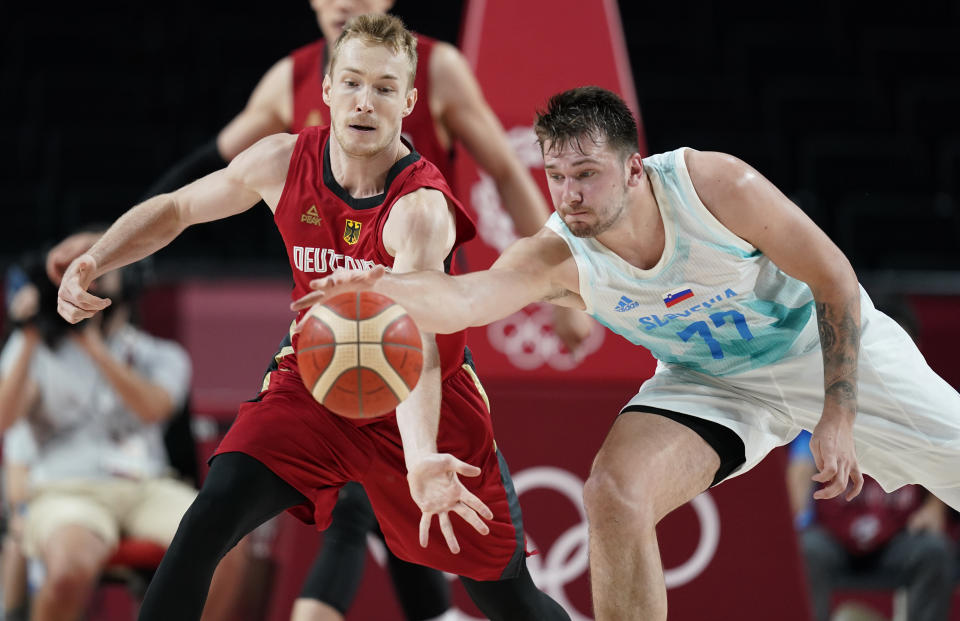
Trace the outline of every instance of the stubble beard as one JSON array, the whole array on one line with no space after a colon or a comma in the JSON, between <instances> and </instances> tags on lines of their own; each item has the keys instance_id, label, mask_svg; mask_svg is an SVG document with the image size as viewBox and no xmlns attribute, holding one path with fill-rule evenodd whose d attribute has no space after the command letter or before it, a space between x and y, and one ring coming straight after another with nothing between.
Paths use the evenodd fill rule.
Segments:
<instances>
[{"instance_id":1,"label":"stubble beard","mask_svg":"<svg viewBox=\"0 0 960 621\"><path fill-rule=\"evenodd\" d=\"M620 198L617 205L608 212L608 218L593 224L580 223L576 223L572 225L564 221L567 227L574 236L580 238L593 238L598 236L610 229L620 218L624 210L626 202L626 191L624 191Z\"/></svg>"}]
</instances>

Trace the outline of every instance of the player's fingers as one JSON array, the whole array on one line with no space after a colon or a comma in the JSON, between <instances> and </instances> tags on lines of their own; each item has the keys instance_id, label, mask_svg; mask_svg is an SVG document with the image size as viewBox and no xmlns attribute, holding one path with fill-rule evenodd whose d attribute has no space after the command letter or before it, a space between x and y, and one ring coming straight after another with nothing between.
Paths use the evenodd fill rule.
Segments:
<instances>
[{"instance_id":1,"label":"player's fingers","mask_svg":"<svg viewBox=\"0 0 960 621\"><path fill-rule=\"evenodd\" d=\"M811 438L809 445L817 470L822 470L824 465L819 439L812 437Z\"/></svg>"},{"instance_id":2,"label":"player's fingers","mask_svg":"<svg viewBox=\"0 0 960 621\"><path fill-rule=\"evenodd\" d=\"M462 461L451 455L448 455L448 462L454 471L461 475L469 477L475 477L480 475L483 471L478 467L474 466Z\"/></svg>"},{"instance_id":3,"label":"player's fingers","mask_svg":"<svg viewBox=\"0 0 960 621\"><path fill-rule=\"evenodd\" d=\"M486 519L491 521L493 518L493 513L485 503L478 497L465 488L463 488L461 492L461 502Z\"/></svg>"},{"instance_id":4,"label":"player's fingers","mask_svg":"<svg viewBox=\"0 0 960 621\"><path fill-rule=\"evenodd\" d=\"M419 542L422 548L427 548L429 537L429 531L432 517L432 513L422 513L419 526Z\"/></svg>"},{"instance_id":5,"label":"player's fingers","mask_svg":"<svg viewBox=\"0 0 960 621\"><path fill-rule=\"evenodd\" d=\"M83 310L68 302L62 299L58 299L57 306L57 312L67 321L72 324L75 324L84 319L91 317L95 313Z\"/></svg>"},{"instance_id":6,"label":"player's fingers","mask_svg":"<svg viewBox=\"0 0 960 621\"><path fill-rule=\"evenodd\" d=\"M458 554L460 551L460 546L454 533L448 512L443 512L438 515L441 531L447 543L448 547L453 554Z\"/></svg>"},{"instance_id":7,"label":"player's fingers","mask_svg":"<svg viewBox=\"0 0 960 621\"><path fill-rule=\"evenodd\" d=\"M859 495L862 489L864 482L863 476L858 465L854 465L851 470L850 477L853 482L853 487L847 492L846 500L849 501Z\"/></svg>"},{"instance_id":8,"label":"player's fingers","mask_svg":"<svg viewBox=\"0 0 960 621\"><path fill-rule=\"evenodd\" d=\"M846 479L841 479L838 475L832 479L822 488L814 493L814 498L820 500L834 498L843 492L846 487Z\"/></svg>"},{"instance_id":9,"label":"player's fingers","mask_svg":"<svg viewBox=\"0 0 960 621\"><path fill-rule=\"evenodd\" d=\"M822 465L818 467L819 472L818 472L812 476L813 480L818 482L825 483L835 478L838 473L837 457L831 453L822 457Z\"/></svg>"},{"instance_id":10,"label":"player's fingers","mask_svg":"<svg viewBox=\"0 0 960 621\"><path fill-rule=\"evenodd\" d=\"M462 503L459 503L454 506L453 510L479 533L486 536L489 532L489 528L480 518L477 514L477 512L470 507Z\"/></svg>"},{"instance_id":11,"label":"player's fingers","mask_svg":"<svg viewBox=\"0 0 960 621\"><path fill-rule=\"evenodd\" d=\"M290 309L294 311L298 311L309 307L326 297L327 293L321 290L319 291L313 291L296 300L290 304Z\"/></svg>"}]
</instances>

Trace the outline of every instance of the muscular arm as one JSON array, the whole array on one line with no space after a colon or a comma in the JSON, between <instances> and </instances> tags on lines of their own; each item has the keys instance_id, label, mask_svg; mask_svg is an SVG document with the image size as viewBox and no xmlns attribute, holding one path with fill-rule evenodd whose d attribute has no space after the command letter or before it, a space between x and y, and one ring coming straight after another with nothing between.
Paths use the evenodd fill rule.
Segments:
<instances>
[{"instance_id":1,"label":"muscular arm","mask_svg":"<svg viewBox=\"0 0 960 621\"><path fill-rule=\"evenodd\" d=\"M494 179L504 208L510 216L519 236L535 235L551 212L526 166L521 163L509 142L498 119L487 103L476 80L463 56L451 44L437 43L430 59L431 87L431 101L435 100L440 122L453 139L460 141L475 160Z\"/></svg>"},{"instance_id":2,"label":"muscular arm","mask_svg":"<svg viewBox=\"0 0 960 621\"><path fill-rule=\"evenodd\" d=\"M522 238L507 248L490 269L457 276L450 276L437 271L421 271L403 274L377 272L362 274L337 274L311 282L314 291L291 305L294 310L305 308L322 299L345 291L371 289L392 298L404 307L422 330L434 333L452 333L473 326L484 325L505 317L533 302L542 301L577 308L585 308L578 294L576 266L563 240L551 232L544 229L534 237Z\"/></svg>"},{"instance_id":3,"label":"muscular arm","mask_svg":"<svg viewBox=\"0 0 960 621\"><path fill-rule=\"evenodd\" d=\"M703 202L724 226L766 254L781 270L809 285L815 300L824 365L825 400L821 422L828 433L814 433L812 447L819 470L829 469L823 451L834 454L834 443L847 440L836 435L850 436L849 448L852 452L852 427L857 408L857 374L860 333L859 285L854 270L847 259L825 233L771 183L744 162L724 154L687 151L687 162L694 185ZM838 495L847 486L845 479L841 487L838 483L816 493L818 498ZM855 464L855 455L847 455L854 460L850 466L855 485L851 498L863 483Z\"/></svg>"},{"instance_id":4,"label":"muscular arm","mask_svg":"<svg viewBox=\"0 0 960 621\"><path fill-rule=\"evenodd\" d=\"M487 534L489 529L478 516L492 519L492 512L458 480L457 474L475 476L480 474L480 468L465 463L451 455L437 454L437 439L441 402L441 364L434 334L421 332L424 349L424 363L419 382L408 398L397 407L396 416L402 441L411 495L421 510L420 544L427 547L432 516L436 514L449 549L456 554L460 549L449 516L453 510L482 534ZM384 229L384 245L394 257L394 270L399 273L414 269L440 271L455 242L455 222L445 198L440 192L430 189L422 189L402 198L394 207Z\"/></svg>"},{"instance_id":5,"label":"muscular arm","mask_svg":"<svg viewBox=\"0 0 960 621\"><path fill-rule=\"evenodd\" d=\"M279 199L296 136L278 134L262 140L233 160L228 167L210 174L171 193L156 196L134 207L119 218L87 252L76 259L66 271L60 289L58 310L67 320L74 323L104 308L109 302L87 293L87 288L96 277L110 270L140 259L165 246L190 225L224 218L247 210L262 199L274 210Z\"/></svg>"},{"instance_id":6,"label":"muscular arm","mask_svg":"<svg viewBox=\"0 0 960 621\"><path fill-rule=\"evenodd\" d=\"M443 194L435 190L421 189L400 199L394 207L384 228L384 245L394 257L394 272L403 273L415 270L429 270L442 272L444 259L452 249L455 238L455 224ZM408 398L397 407L397 421L401 434L408 471L426 454L436 453L436 440L439 418L441 373L439 355L434 334L421 331L424 359L423 368L419 382Z\"/></svg>"}]
</instances>

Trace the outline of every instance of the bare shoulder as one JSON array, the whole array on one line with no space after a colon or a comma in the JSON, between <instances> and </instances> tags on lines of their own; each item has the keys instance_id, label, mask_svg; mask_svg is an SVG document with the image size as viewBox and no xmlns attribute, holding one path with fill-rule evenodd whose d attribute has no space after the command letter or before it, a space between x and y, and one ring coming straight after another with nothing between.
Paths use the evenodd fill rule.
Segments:
<instances>
[{"instance_id":1,"label":"bare shoulder","mask_svg":"<svg viewBox=\"0 0 960 621\"><path fill-rule=\"evenodd\" d=\"M402 220L409 226L434 228L453 224L453 217L452 208L443 192L436 189L423 187L404 195L398 199L391 211L388 221L393 220Z\"/></svg>"},{"instance_id":2,"label":"bare shoulder","mask_svg":"<svg viewBox=\"0 0 960 621\"><path fill-rule=\"evenodd\" d=\"M434 46L430 59L429 69L430 75L430 98L437 98L443 103L450 104L475 101L479 92L479 87L467 60L459 50L452 45L442 42L437 42Z\"/></svg>"},{"instance_id":3,"label":"bare shoulder","mask_svg":"<svg viewBox=\"0 0 960 621\"><path fill-rule=\"evenodd\" d=\"M742 190L759 175L751 166L734 156L719 152L698 151L693 149L687 149L684 153L686 163L694 188L708 206L717 199L721 199Z\"/></svg>"},{"instance_id":4,"label":"bare shoulder","mask_svg":"<svg viewBox=\"0 0 960 621\"><path fill-rule=\"evenodd\" d=\"M383 243L389 253L394 257L403 248L416 247L418 252L436 254L436 260L440 263L453 246L456 236L456 227L451 208L444 194L438 190L430 188L421 188L399 198L391 210L383 229Z\"/></svg>"},{"instance_id":5,"label":"bare shoulder","mask_svg":"<svg viewBox=\"0 0 960 621\"><path fill-rule=\"evenodd\" d=\"M465 73L472 76L467 60L459 50L454 46L448 43L437 40L434 44L430 59L429 70L431 79L455 77L456 75Z\"/></svg>"}]
</instances>

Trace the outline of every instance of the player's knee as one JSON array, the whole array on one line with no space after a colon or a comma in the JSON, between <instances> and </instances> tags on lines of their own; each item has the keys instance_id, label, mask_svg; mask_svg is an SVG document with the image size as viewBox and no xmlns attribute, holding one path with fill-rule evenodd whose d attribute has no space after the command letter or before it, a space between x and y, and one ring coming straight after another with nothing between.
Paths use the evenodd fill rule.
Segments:
<instances>
[{"instance_id":1,"label":"player's knee","mask_svg":"<svg viewBox=\"0 0 960 621\"><path fill-rule=\"evenodd\" d=\"M364 537L377 524L373 511L366 493L361 485L348 483L341 490L335 507L332 514L332 522L327 534L353 534Z\"/></svg>"},{"instance_id":2,"label":"player's knee","mask_svg":"<svg viewBox=\"0 0 960 621\"><path fill-rule=\"evenodd\" d=\"M595 468L585 483L583 493L584 504L589 521L596 526L609 521L632 524L637 527L654 527L656 522L652 507L648 500L650 496L646 493L642 482L625 478L613 472Z\"/></svg>"},{"instance_id":3,"label":"player's knee","mask_svg":"<svg viewBox=\"0 0 960 621\"><path fill-rule=\"evenodd\" d=\"M223 495L214 490L204 489L199 493L182 518L178 531L178 536L187 540L188 545L195 549L208 547L217 549L225 552L235 539L236 523L235 517L239 514L240 508L229 505Z\"/></svg>"}]
</instances>

